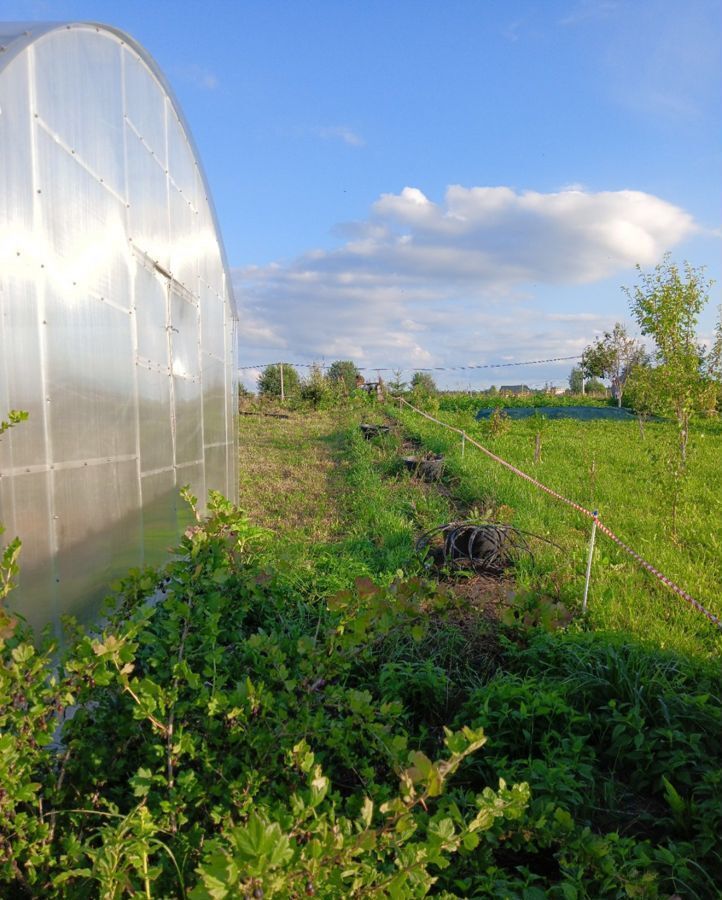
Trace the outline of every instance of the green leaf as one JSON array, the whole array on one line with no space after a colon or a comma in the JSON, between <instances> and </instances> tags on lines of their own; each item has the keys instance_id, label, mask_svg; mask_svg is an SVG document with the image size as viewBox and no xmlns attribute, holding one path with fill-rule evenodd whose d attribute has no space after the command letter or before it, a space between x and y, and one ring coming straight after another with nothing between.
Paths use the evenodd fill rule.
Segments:
<instances>
[{"instance_id":1,"label":"green leaf","mask_svg":"<svg viewBox=\"0 0 722 900\"><path fill-rule=\"evenodd\" d=\"M133 790L134 796L139 797L147 796L153 784L154 779L151 770L142 767L137 770L136 774L129 779L129 783Z\"/></svg>"},{"instance_id":2,"label":"green leaf","mask_svg":"<svg viewBox=\"0 0 722 900\"><path fill-rule=\"evenodd\" d=\"M312 807L317 807L323 800L328 792L329 784L329 780L322 774L322 770L320 766L316 766L314 770L314 774L310 784L310 803Z\"/></svg>"},{"instance_id":3,"label":"green leaf","mask_svg":"<svg viewBox=\"0 0 722 900\"><path fill-rule=\"evenodd\" d=\"M253 870L258 874L281 865L293 856L288 837L282 833L278 823L267 824L254 812L245 825L233 829L232 838L237 852L236 856L241 862L250 864Z\"/></svg>"},{"instance_id":4,"label":"green leaf","mask_svg":"<svg viewBox=\"0 0 722 900\"><path fill-rule=\"evenodd\" d=\"M364 828L366 829L370 828L372 820L374 805L373 801L367 796L364 799L360 815L360 820Z\"/></svg>"}]
</instances>

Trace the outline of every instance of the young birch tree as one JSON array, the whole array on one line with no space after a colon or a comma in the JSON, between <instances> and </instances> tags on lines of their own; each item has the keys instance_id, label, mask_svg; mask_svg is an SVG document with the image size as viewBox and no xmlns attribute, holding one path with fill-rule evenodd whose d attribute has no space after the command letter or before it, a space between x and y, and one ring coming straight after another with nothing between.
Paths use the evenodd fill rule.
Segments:
<instances>
[{"instance_id":1,"label":"young birch tree","mask_svg":"<svg viewBox=\"0 0 722 900\"><path fill-rule=\"evenodd\" d=\"M657 412L673 414L678 424L679 436L679 449L682 465L686 464L690 422L694 415L714 407L714 390L704 371L705 353L697 338L697 325L700 313L708 301L711 282L705 277L703 268L696 268L685 262L682 272L667 254L651 273L645 273L637 266L641 284L625 291L630 299L631 309L642 333L653 339L655 346L655 365L646 375Z\"/></svg>"},{"instance_id":2,"label":"young birch tree","mask_svg":"<svg viewBox=\"0 0 722 900\"><path fill-rule=\"evenodd\" d=\"M699 316L707 301L711 282L705 278L703 269L694 267L685 262L682 269L672 262L667 254L651 273L645 273L637 266L640 282L636 287L625 290L630 300L632 312L642 332L653 340L655 345L654 364L651 368L636 368L635 374L638 390L651 412L674 416L677 423L676 447L668 457L668 469L671 480L672 533L676 536L678 512L683 484L688 468L688 451L691 421L696 414L713 411L716 401L715 383L706 375L706 354L698 339L696 330Z\"/></svg>"},{"instance_id":3,"label":"young birch tree","mask_svg":"<svg viewBox=\"0 0 722 900\"><path fill-rule=\"evenodd\" d=\"M611 383L613 397L617 400L617 406L621 407L624 388L634 367L646 365L648 361L648 354L640 342L628 335L626 328L622 323L617 322L611 332L607 332L584 350L582 358L582 369L589 378L608 378Z\"/></svg>"}]
</instances>

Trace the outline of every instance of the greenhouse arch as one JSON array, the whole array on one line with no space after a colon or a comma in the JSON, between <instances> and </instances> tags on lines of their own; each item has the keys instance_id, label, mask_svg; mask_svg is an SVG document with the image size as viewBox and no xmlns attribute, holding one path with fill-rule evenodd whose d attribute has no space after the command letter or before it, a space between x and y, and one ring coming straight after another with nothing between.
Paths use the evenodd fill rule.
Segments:
<instances>
[{"instance_id":1,"label":"greenhouse arch","mask_svg":"<svg viewBox=\"0 0 722 900\"><path fill-rule=\"evenodd\" d=\"M29 419L0 437L0 524L23 541L19 586L11 604L33 624L58 623L61 613L92 618L112 579L135 566L158 563L189 519L178 492L186 483L202 502L211 488L233 498L237 495L236 311L225 254L207 184L190 133L168 84L147 52L125 33L108 26L82 23L0 29L0 417L12 408L29 411Z\"/></svg>"}]
</instances>

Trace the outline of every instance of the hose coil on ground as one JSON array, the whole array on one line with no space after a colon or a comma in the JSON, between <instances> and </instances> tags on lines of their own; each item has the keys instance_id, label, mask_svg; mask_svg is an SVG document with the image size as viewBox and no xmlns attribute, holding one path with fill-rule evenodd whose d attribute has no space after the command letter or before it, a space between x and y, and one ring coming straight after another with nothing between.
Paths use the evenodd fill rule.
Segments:
<instances>
[{"instance_id":1,"label":"hose coil on ground","mask_svg":"<svg viewBox=\"0 0 722 900\"><path fill-rule=\"evenodd\" d=\"M467 568L480 574L500 576L523 556L534 557L526 536L534 537L551 544L547 539L507 524L490 522L456 521L438 526L424 533L416 542L416 552L425 554L441 565L451 568Z\"/></svg>"}]
</instances>

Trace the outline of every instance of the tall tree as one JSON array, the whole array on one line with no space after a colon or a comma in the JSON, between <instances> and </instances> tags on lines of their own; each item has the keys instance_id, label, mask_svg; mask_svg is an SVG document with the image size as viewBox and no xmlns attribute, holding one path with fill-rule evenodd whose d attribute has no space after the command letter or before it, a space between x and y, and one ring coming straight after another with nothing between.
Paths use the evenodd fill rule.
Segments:
<instances>
[{"instance_id":1,"label":"tall tree","mask_svg":"<svg viewBox=\"0 0 722 900\"><path fill-rule=\"evenodd\" d=\"M617 400L617 405L621 408L624 389L631 373L636 366L647 365L648 355L642 343L631 337L622 323L617 322L611 332L607 331L584 350L581 365L585 375L591 378L607 378L611 383L613 397Z\"/></svg>"},{"instance_id":2,"label":"tall tree","mask_svg":"<svg viewBox=\"0 0 722 900\"><path fill-rule=\"evenodd\" d=\"M258 381L259 394L266 397L282 397L288 397L298 392L300 379L296 370L290 363L279 363L267 366L260 375Z\"/></svg>"},{"instance_id":3,"label":"tall tree","mask_svg":"<svg viewBox=\"0 0 722 900\"><path fill-rule=\"evenodd\" d=\"M327 377L331 384L335 384L342 385L348 393L354 390L357 384L357 378L361 373L354 362L350 360L335 360L330 366L328 370Z\"/></svg>"},{"instance_id":4,"label":"tall tree","mask_svg":"<svg viewBox=\"0 0 722 900\"><path fill-rule=\"evenodd\" d=\"M582 367L573 367L568 378L570 391L574 394L578 394L583 393L584 385L584 373Z\"/></svg>"},{"instance_id":5,"label":"tall tree","mask_svg":"<svg viewBox=\"0 0 722 900\"><path fill-rule=\"evenodd\" d=\"M682 271L666 254L663 261L650 273L645 273L637 266L640 282L636 287L624 289L630 300L631 309L642 333L653 340L655 347L655 366L646 373L649 394L654 398L655 412L672 413L677 421L679 432L679 450L682 468L686 462L690 422L694 415L714 407L715 393L704 371L705 353L697 338L697 325L700 313L708 301L711 282L705 277L703 269L694 267L685 261Z\"/></svg>"},{"instance_id":6,"label":"tall tree","mask_svg":"<svg viewBox=\"0 0 722 900\"><path fill-rule=\"evenodd\" d=\"M411 388L418 393L425 394L435 394L437 391L437 386L432 376L429 372L417 371L413 373L411 380Z\"/></svg>"}]
</instances>

